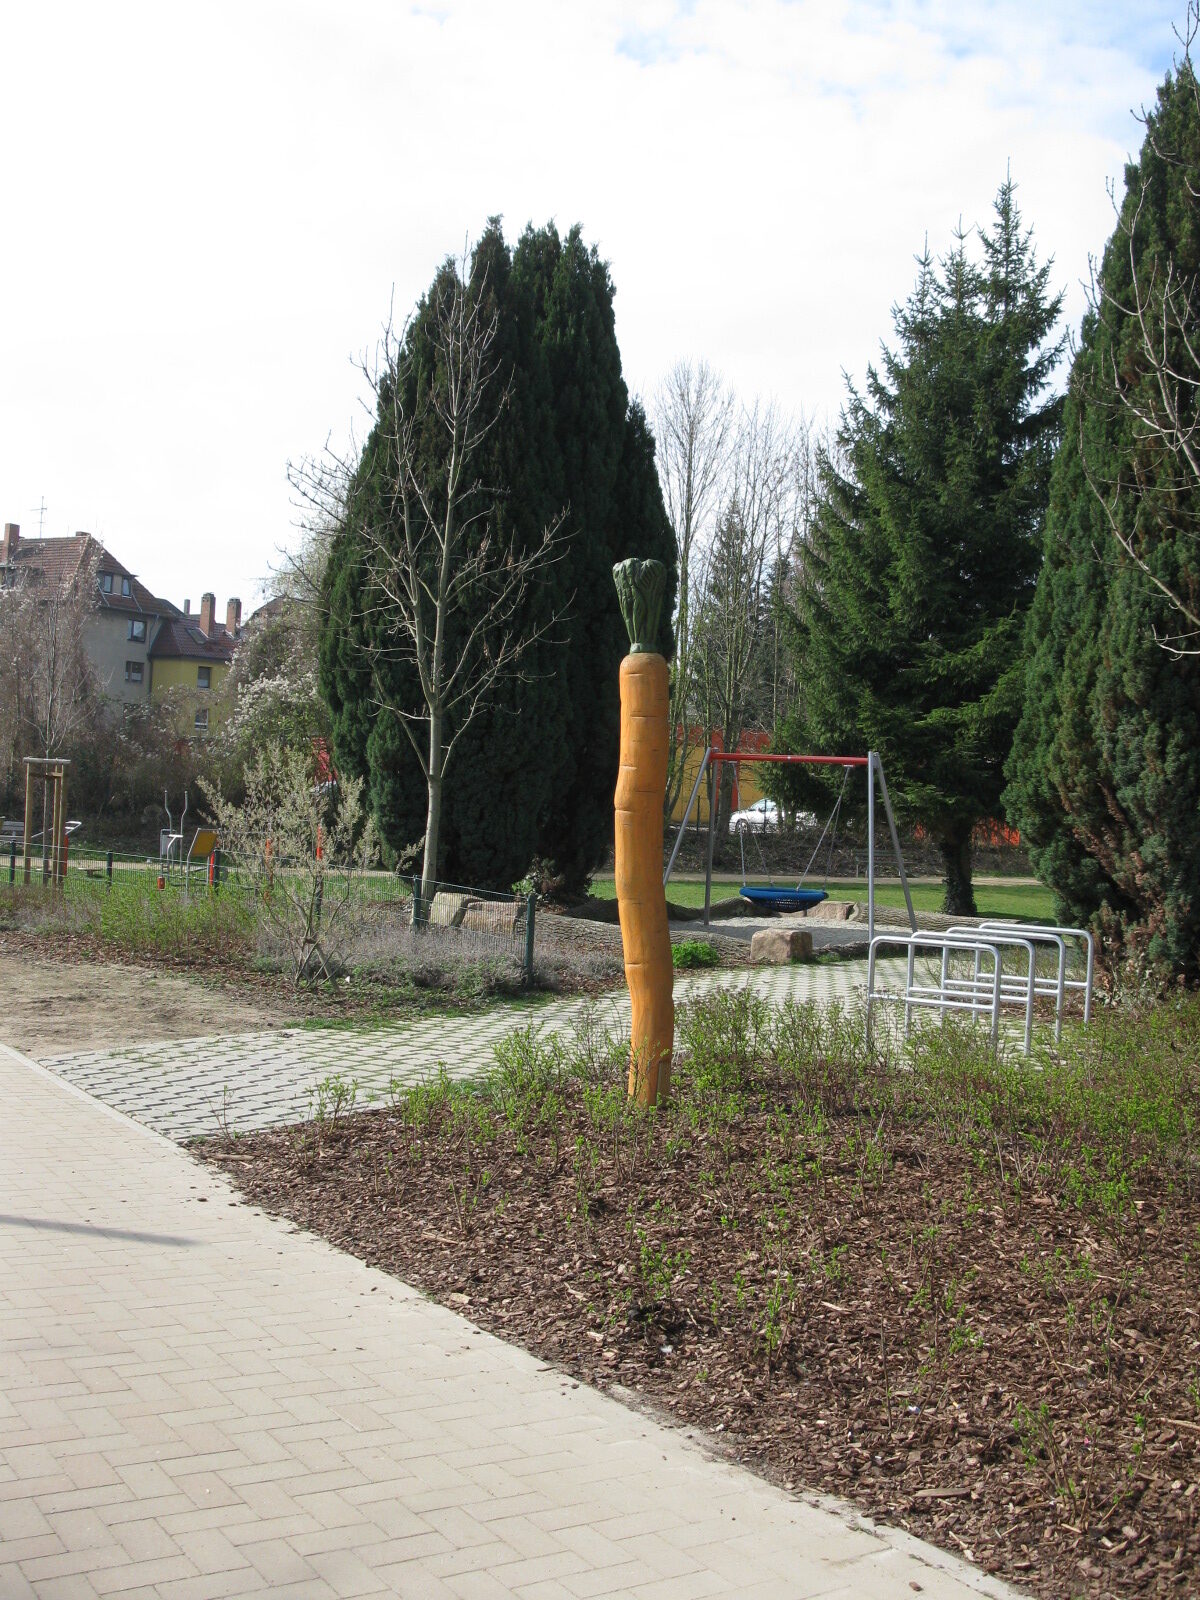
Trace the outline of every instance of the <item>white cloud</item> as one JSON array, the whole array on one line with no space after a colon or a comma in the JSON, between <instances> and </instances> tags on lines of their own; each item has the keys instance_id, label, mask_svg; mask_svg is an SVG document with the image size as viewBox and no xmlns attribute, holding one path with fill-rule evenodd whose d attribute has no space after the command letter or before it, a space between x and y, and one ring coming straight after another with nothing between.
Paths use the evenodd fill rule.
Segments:
<instances>
[{"instance_id":1,"label":"white cloud","mask_svg":"<svg viewBox=\"0 0 1200 1600\"><path fill-rule=\"evenodd\" d=\"M1150 100L1171 53L1174 6L1070 3L852 3L848 0L595 1L356 3L6 7L0 17L0 56L7 68L0 164L0 516L31 526L44 493L51 533L90 526L152 585L178 600L210 587L247 598L291 528L285 461L345 435L360 393L349 358L375 338L393 289L401 313L420 294L440 259L500 211L512 236L529 220L581 221L612 265L626 377L644 391L679 354L705 354L741 385L813 411L837 409L843 368L861 374L909 287L922 240L944 249L957 220L984 221L1009 162L1042 256L1053 253L1073 324L1083 308L1079 282L1112 226L1105 185L1140 139L1129 109Z\"/></svg>"}]
</instances>

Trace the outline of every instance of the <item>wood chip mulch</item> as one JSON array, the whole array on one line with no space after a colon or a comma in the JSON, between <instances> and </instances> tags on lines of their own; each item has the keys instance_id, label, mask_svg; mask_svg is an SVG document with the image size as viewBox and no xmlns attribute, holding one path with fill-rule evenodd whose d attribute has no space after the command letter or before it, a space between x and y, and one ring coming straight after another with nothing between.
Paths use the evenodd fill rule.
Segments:
<instances>
[{"instance_id":1,"label":"wood chip mulch","mask_svg":"<svg viewBox=\"0 0 1200 1600\"><path fill-rule=\"evenodd\" d=\"M835 1112L801 1144L774 1136L772 1114L788 1090L752 1097L727 1126L697 1125L668 1112L637 1135L615 1119L604 1141L576 1083L552 1118L516 1129L487 1103L372 1113L197 1147L255 1202L308 1228L598 1388L631 1390L784 1488L832 1492L1043 1597L1185 1595L1200 1592L1200 1204L1165 1181L1146 1180L1123 1211L1071 1203L1061 1172L1032 1162L1028 1171L928 1125Z\"/></svg>"}]
</instances>

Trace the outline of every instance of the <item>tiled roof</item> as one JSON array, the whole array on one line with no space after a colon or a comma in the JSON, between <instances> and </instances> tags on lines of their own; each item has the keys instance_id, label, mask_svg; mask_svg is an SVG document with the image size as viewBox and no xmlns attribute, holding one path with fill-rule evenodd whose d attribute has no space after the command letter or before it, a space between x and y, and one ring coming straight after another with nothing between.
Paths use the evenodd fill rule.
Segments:
<instances>
[{"instance_id":1,"label":"tiled roof","mask_svg":"<svg viewBox=\"0 0 1200 1600\"><path fill-rule=\"evenodd\" d=\"M231 662L237 638L218 623L214 636L207 636L201 631L196 616L182 617L177 615L162 624L148 652L152 660L175 659L193 659L201 661Z\"/></svg>"},{"instance_id":2,"label":"tiled roof","mask_svg":"<svg viewBox=\"0 0 1200 1600\"><path fill-rule=\"evenodd\" d=\"M98 590L98 601L103 609L127 614L177 617L179 609L170 602L155 596L89 533L81 532L68 537L22 539L12 554L10 565L37 575L43 581L67 586L94 560L98 577L109 572L113 578L113 593ZM125 596L120 592L122 578L129 578L131 593Z\"/></svg>"}]
</instances>

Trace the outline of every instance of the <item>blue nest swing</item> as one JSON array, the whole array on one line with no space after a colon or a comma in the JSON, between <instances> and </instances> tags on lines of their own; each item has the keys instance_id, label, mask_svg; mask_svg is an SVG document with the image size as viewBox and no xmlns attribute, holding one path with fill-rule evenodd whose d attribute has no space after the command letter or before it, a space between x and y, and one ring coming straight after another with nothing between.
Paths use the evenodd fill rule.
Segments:
<instances>
[{"instance_id":1,"label":"blue nest swing","mask_svg":"<svg viewBox=\"0 0 1200 1600\"><path fill-rule=\"evenodd\" d=\"M742 898L773 911L794 911L805 910L829 898L824 888L819 889L807 888L800 885L793 887L769 885L752 885L744 883L739 891Z\"/></svg>"},{"instance_id":2,"label":"blue nest swing","mask_svg":"<svg viewBox=\"0 0 1200 1600\"><path fill-rule=\"evenodd\" d=\"M829 842L825 877L827 883L837 836L837 824L851 770L848 765L844 770L843 781L832 810L798 883L792 886L773 883L751 884L746 881L745 842L746 827L738 827L743 881L739 895L752 904L774 912L792 912L805 911L829 898L826 887L816 888L806 887L804 883L828 834ZM768 876L760 838L751 831L763 868L764 876Z\"/></svg>"}]
</instances>

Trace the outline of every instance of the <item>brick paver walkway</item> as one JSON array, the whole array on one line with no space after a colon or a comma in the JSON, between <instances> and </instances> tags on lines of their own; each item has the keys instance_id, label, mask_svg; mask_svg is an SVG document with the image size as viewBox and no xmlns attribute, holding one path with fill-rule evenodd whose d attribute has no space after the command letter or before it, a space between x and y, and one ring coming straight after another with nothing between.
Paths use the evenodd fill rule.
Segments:
<instances>
[{"instance_id":1,"label":"brick paver walkway","mask_svg":"<svg viewBox=\"0 0 1200 1600\"><path fill-rule=\"evenodd\" d=\"M453 1075L470 1075L491 1066L495 1044L518 1027L533 1026L552 1032L571 1032L590 1009L601 1027L629 1030L628 993L621 991L597 1003L571 999L525 1009L502 1004L476 1016L434 1016L372 1030L302 1029L207 1037L74 1053L45 1059L44 1065L113 1107L176 1139L216 1133L222 1125L240 1131L298 1121L311 1114L311 1098L318 1084L332 1074L357 1081L359 1107L385 1097L390 1082L410 1083L444 1068ZM677 1004L720 987L750 987L771 1001L812 999L856 1004L866 978L863 961L756 969L733 969L682 976L676 982ZM904 962L880 963L902 973Z\"/></svg>"},{"instance_id":2,"label":"brick paver walkway","mask_svg":"<svg viewBox=\"0 0 1200 1600\"><path fill-rule=\"evenodd\" d=\"M955 1600L1007 1592L945 1555L781 1493L735 1467L708 1459L689 1439L568 1380L371 1268L238 1202L223 1178L0 1046L0 1549L0 1596L44 1600L201 1600L262 1594L306 1600L390 1595L422 1600L579 1600L587 1595L677 1600L720 1595L749 1600Z\"/></svg>"}]
</instances>

